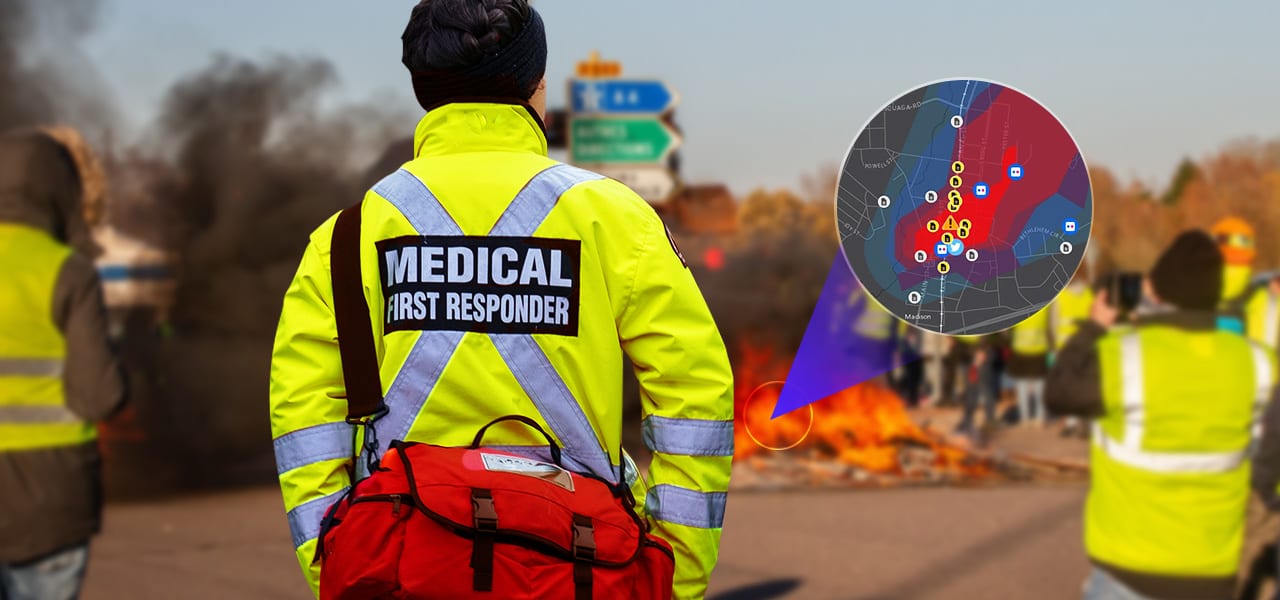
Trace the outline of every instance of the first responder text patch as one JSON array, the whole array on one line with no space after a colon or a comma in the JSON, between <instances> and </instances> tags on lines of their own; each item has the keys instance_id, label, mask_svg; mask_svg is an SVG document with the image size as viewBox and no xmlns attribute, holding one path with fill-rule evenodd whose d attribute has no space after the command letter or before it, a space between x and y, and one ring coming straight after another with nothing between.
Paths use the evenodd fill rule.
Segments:
<instances>
[{"instance_id":1,"label":"first responder text patch","mask_svg":"<svg viewBox=\"0 0 1280 600\"><path fill-rule=\"evenodd\" d=\"M411 330L444 330L501 333L578 335L580 241L567 239L475 236L405 236L377 242L385 309L384 330L388 332Z\"/></svg>"}]
</instances>

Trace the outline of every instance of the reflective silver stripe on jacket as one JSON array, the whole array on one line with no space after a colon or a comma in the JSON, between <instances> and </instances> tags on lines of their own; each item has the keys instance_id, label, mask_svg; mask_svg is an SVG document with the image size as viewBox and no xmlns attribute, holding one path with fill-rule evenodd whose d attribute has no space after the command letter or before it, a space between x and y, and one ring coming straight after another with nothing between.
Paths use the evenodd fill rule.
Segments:
<instances>
[{"instance_id":1,"label":"reflective silver stripe on jacket","mask_svg":"<svg viewBox=\"0 0 1280 600\"><path fill-rule=\"evenodd\" d=\"M734 449L733 420L709 420L674 418L658 416L648 416L642 422L642 439L647 448L652 451L675 455L698 456L732 456Z\"/></svg>"},{"instance_id":2,"label":"reflective silver stripe on jacket","mask_svg":"<svg viewBox=\"0 0 1280 600\"><path fill-rule=\"evenodd\" d=\"M702 492L667 484L661 484L653 487L647 492L645 508L656 520L692 527L708 529L722 528L727 498L727 492Z\"/></svg>"},{"instance_id":3,"label":"reflective silver stripe on jacket","mask_svg":"<svg viewBox=\"0 0 1280 600\"><path fill-rule=\"evenodd\" d=\"M1132 332L1125 335L1121 340L1121 361L1122 407L1124 422L1123 445L1135 450L1141 450L1145 429L1145 383L1143 357L1139 333Z\"/></svg>"},{"instance_id":4,"label":"reflective silver stripe on jacket","mask_svg":"<svg viewBox=\"0 0 1280 600\"><path fill-rule=\"evenodd\" d=\"M60 359L20 358L0 358L0 376L58 377L62 376L64 368L64 361Z\"/></svg>"},{"instance_id":5,"label":"reflective silver stripe on jacket","mask_svg":"<svg viewBox=\"0 0 1280 600\"><path fill-rule=\"evenodd\" d=\"M1143 450L1142 443L1145 433L1145 384L1141 338L1137 332L1130 332L1121 339L1121 379L1124 432L1122 441L1115 440L1095 422L1093 430L1095 444L1113 460L1134 467L1161 473L1218 473L1232 470L1240 466L1248 455L1248 450L1217 452L1169 452ZM1266 401L1273 379L1269 356L1255 345L1253 351L1255 386L1254 424L1260 423L1260 412Z\"/></svg>"},{"instance_id":6,"label":"reflective silver stripe on jacket","mask_svg":"<svg viewBox=\"0 0 1280 600\"><path fill-rule=\"evenodd\" d=\"M0 424L56 424L79 423L85 421L64 406L40 405L18 405L14 406L0 406Z\"/></svg>"},{"instance_id":7,"label":"reflective silver stripe on jacket","mask_svg":"<svg viewBox=\"0 0 1280 600\"><path fill-rule=\"evenodd\" d=\"M351 457L354 451L353 440L353 426L344 422L334 422L310 427L291 432L274 440L273 445L277 466L277 473L281 474L300 467L328 460Z\"/></svg>"},{"instance_id":8,"label":"reflective silver stripe on jacket","mask_svg":"<svg viewBox=\"0 0 1280 600\"><path fill-rule=\"evenodd\" d=\"M322 521L329 508L345 494L351 488L345 487L340 490L331 494L302 503L287 513L287 517L295 549L307 542L318 537L322 526Z\"/></svg>"}]
</instances>

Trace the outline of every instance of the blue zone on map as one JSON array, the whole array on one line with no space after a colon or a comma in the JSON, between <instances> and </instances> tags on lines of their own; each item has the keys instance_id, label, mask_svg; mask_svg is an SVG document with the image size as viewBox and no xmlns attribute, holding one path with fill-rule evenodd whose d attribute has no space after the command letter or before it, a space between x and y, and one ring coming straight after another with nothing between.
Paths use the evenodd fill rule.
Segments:
<instances>
[{"instance_id":1,"label":"blue zone on map","mask_svg":"<svg viewBox=\"0 0 1280 600\"><path fill-rule=\"evenodd\" d=\"M916 89L883 108L854 143L842 174L837 206L844 252L859 279L890 312L925 328L948 333L980 333L1010 326L1049 302L1072 276L1087 246L1092 214L1090 183L1081 155L1067 132L1047 110L1018 91L982 80L951 80ZM926 232L927 221L943 222L950 216L973 223L963 240L965 250L977 251L977 259L970 262L964 253L939 258L934 249L945 231ZM954 161L962 162L961 209L952 212L947 207ZM912 306L906 298L911 290L920 291L923 301ZM977 182L987 183L987 194L977 198L973 191ZM1070 219L1079 223L1076 232L1064 232L1063 223ZM876 202L881 195L890 198L890 207L881 210ZM1009 166L1020 165L1021 177L1011 179ZM924 264L914 260L918 249L927 252ZM924 201L929 190L938 193L934 204ZM945 276L939 269L939 261L947 260Z\"/></svg>"}]
</instances>

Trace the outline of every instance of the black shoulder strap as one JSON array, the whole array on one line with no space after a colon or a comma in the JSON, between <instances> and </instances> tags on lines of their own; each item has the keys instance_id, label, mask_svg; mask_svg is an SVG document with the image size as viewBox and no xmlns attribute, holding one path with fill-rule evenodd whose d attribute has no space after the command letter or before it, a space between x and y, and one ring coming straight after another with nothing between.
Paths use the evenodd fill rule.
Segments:
<instances>
[{"instance_id":1,"label":"black shoulder strap","mask_svg":"<svg viewBox=\"0 0 1280 600\"><path fill-rule=\"evenodd\" d=\"M349 421L359 421L382 411L384 406L376 350L370 325L370 310L364 294L361 275L360 254L361 202L345 209L339 214L333 232L331 248L331 274L335 314L342 367L347 395Z\"/></svg>"}]
</instances>

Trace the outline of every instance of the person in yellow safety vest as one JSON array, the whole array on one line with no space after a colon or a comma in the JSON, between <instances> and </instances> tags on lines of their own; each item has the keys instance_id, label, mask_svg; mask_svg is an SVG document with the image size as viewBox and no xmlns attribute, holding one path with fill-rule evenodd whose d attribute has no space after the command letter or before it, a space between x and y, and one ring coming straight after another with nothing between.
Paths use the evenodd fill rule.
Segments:
<instances>
[{"instance_id":1,"label":"person in yellow safety vest","mask_svg":"<svg viewBox=\"0 0 1280 600\"><path fill-rule=\"evenodd\" d=\"M87 161L83 142L71 130L14 132L0 136L0 598L53 600L77 598L87 562L89 539L99 530L101 519L101 472L95 423L109 417L123 403L125 383L109 342L101 291L91 256L93 249L85 217L86 193L97 174Z\"/></svg>"},{"instance_id":2,"label":"person in yellow safety vest","mask_svg":"<svg viewBox=\"0 0 1280 600\"><path fill-rule=\"evenodd\" d=\"M1088 269L1082 264L1074 277L1049 306L1050 324L1054 351L1061 349L1078 330L1081 324L1089 320L1094 295L1089 283Z\"/></svg>"},{"instance_id":3,"label":"person in yellow safety vest","mask_svg":"<svg viewBox=\"0 0 1280 600\"><path fill-rule=\"evenodd\" d=\"M1256 256L1256 237L1254 227L1240 217L1226 217L1215 223L1211 232L1225 260L1226 265L1224 271L1219 323L1225 329L1239 333L1246 333L1246 308L1255 289L1250 284L1252 276L1252 266Z\"/></svg>"},{"instance_id":4,"label":"person in yellow safety vest","mask_svg":"<svg viewBox=\"0 0 1280 600\"><path fill-rule=\"evenodd\" d=\"M1058 354L1070 338L1076 334L1082 323L1089 321L1094 295L1089 280L1089 271L1086 263L1082 263L1072 280L1059 294L1049 306L1053 346L1049 362L1052 367ZM1064 425L1061 433L1065 436L1084 435L1086 430L1080 417L1068 414L1064 419Z\"/></svg>"},{"instance_id":5,"label":"person in yellow safety vest","mask_svg":"<svg viewBox=\"0 0 1280 600\"><path fill-rule=\"evenodd\" d=\"M643 441L653 453L645 490L640 477L632 487L655 532L671 543L676 553L675 597L701 598L717 560L733 452L732 375L724 343L691 273L654 209L620 182L548 159L545 132L545 44L540 16L523 0L424 0L414 8L404 35L404 62L413 75L415 94L426 113L416 128L413 158L366 193L362 210L363 276L389 413L373 421L379 457L397 439L451 446L467 446L478 429L497 417L514 413L534 419L558 440L566 466L617 483L628 459L622 448L622 359L630 359L641 387ZM312 560L323 515L351 484L353 430L348 423L329 272L332 217L314 232L283 303L271 365L270 411L278 473L297 557L314 591L321 567ZM545 443L531 430L512 428L491 432L486 442L545 461ZM529 27L542 51L509 57L505 45ZM638 475L633 464L624 468L628 481Z\"/></svg>"},{"instance_id":6,"label":"person in yellow safety vest","mask_svg":"<svg viewBox=\"0 0 1280 600\"><path fill-rule=\"evenodd\" d=\"M1011 358L1009 362L1008 373L1013 382L1019 414L1019 422L1024 424L1035 423L1042 427L1046 420L1044 398L1045 377L1048 371L1048 355L1054 343L1049 308L1045 307L1012 327L1010 337Z\"/></svg>"},{"instance_id":7,"label":"person in yellow safety vest","mask_svg":"<svg viewBox=\"0 0 1280 600\"><path fill-rule=\"evenodd\" d=\"M1247 337L1264 345L1274 350L1280 347L1280 273L1274 271L1263 275L1255 287L1255 291L1250 295L1244 311Z\"/></svg>"},{"instance_id":8,"label":"person in yellow safety vest","mask_svg":"<svg viewBox=\"0 0 1280 600\"><path fill-rule=\"evenodd\" d=\"M849 308L857 313L853 326L853 333L867 340L878 342L887 342L894 336L897 320L883 307L872 299L869 292L864 289L859 289L850 294L848 301Z\"/></svg>"},{"instance_id":9,"label":"person in yellow safety vest","mask_svg":"<svg viewBox=\"0 0 1280 600\"><path fill-rule=\"evenodd\" d=\"M1263 408L1273 392L1276 375L1275 354L1261 345L1216 326L1216 312L1222 287L1223 259L1212 238L1201 230L1181 234L1157 261L1148 279L1155 310L1131 326L1113 326L1119 314L1100 290L1092 308L1092 318L1067 344L1049 376L1046 399L1052 411L1096 418L1091 445L1091 486L1085 507L1084 543L1095 568L1086 586L1085 598L1154 598L1219 599L1232 597L1242 548L1251 465L1249 456Z\"/></svg>"},{"instance_id":10,"label":"person in yellow safety vest","mask_svg":"<svg viewBox=\"0 0 1280 600\"><path fill-rule=\"evenodd\" d=\"M1252 474L1252 484L1255 491L1271 511L1280 511L1280 398L1273 396L1264 414L1262 427L1263 434L1254 458L1254 466ZM1255 320L1253 311L1248 312L1249 337L1257 343L1265 345L1275 351L1277 340L1276 322L1277 298L1280 294L1280 279L1273 274L1266 277L1267 287L1265 291L1255 295L1264 299L1263 316L1266 320L1260 319ZM1259 321L1266 323L1266 331L1256 331L1253 325ZM1280 396L1280 387L1276 392Z\"/></svg>"}]
</instances>

